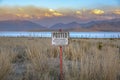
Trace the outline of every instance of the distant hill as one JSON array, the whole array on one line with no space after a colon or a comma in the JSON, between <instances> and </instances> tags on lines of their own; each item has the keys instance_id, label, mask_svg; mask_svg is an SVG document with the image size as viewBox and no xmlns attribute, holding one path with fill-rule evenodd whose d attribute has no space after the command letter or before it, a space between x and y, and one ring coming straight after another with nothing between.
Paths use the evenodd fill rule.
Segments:
<instances>
[{"instance_id":1,"label":"distant hill","mask_svg":"<svg viewBox=\"0 0 120 80\"><path fill-rule=\"evenodd\" d=\"M54 25L49 28L54 29L61 29L59 28L64 29L71 29L80 28L80 24L76 22L72 22L67 24L59 23Z\"/></svg>"},{"instance_id":2,"label":"distant hill","mask_svg":"<svg viewBox=\"0 0 120 80\"><path fill-rule=\"evenodd\" d=\"M120 31L120 19L112 19L114 20L109 20L95 21L91 21L86 23L82 23L72 22L67 24L59 23L54 25L49 28L51 30L56 30L61 29L65 30L78 31Z\"/></svg>"},{"instance_id":3,"label":"distant hill","mask_svg":"<svg viewBox=\"0 0 120 80\"><path fill-rule=\"evenodd\" d=\"M96 21L92 21L84 23L81 23L73 22L65 24L63 23L58 23L48 28L41 25L37 23L31 21L23 20L14 20L0 21L0 31L52 31L62 29L66 31L120 31L120 19L111 19L113 20L108 20Z\"/></svg>"},{"instance_id":4,"label":"distant hill","mask_svg":"<svg viewBox=\"0 0 120 80\"><path fill-rule=\"evenodd\" d=\"M95 30L98 31L120 31L120 19L115 19L111 20L108 20L107 22L107 20L95 22L93 23L91 22L92 25L89 25L89 29Z\"/></svg>"},{"instance_id":5,"label":"distant hill","mask_svg":"<svg viewBox=\"0 0 120 80\"><path fill-rule=\"evenodd\" d=\"M45 28L45 27L38 24L34 23L30 21L24 20L9 20L5 21L0 21L0 31L25 31L38 30L44 30Z\"/></svg>"}]
</instances>

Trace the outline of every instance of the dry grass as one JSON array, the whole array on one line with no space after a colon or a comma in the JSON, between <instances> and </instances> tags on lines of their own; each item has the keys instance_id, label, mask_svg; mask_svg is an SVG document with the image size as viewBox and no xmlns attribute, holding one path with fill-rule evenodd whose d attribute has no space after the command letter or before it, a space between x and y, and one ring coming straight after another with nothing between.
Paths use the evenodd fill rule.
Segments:
<instances>
[{"instance_id":1,"label":"dry grass","mask_svg":"<svg viewBox=\"0 0 120 80\"><path fill-rule=\"evenodd\" d=\"M10 67L12 67L11 62L13 56L12 56L8 50L7 51L3 49L0 49L0 80L6 80L4 79L8 78L10 71L11 73L12 68Z\"/></svg>"},{"instance_id":2,"label":"dry grass","mask_svg":"<svg viewBox=\"0 0 120 80\"><path fill-rule=\"evenodd\" d=\"M120 39L112 39L114 40L108 39L70 39L70 44L67 46L63 47L63 68L64 80L120 80ZM13 74L11 79L7 79L3 78L6 80L59 80L59 47L52 46L51 43L51 39L43 38L44 39L38 38L0 38L0 49L3 50L0 55L0 65L3 64L2 62L4 62L4 65L2 65L4 69L0 69L0 71L4 72L3 76L6 77L8 73L9 73L11 69L10 67L15 64L16 66L15 66L12 68L20 69L21 73L17 74L19 71L16 70L12 71L12 75ZM5 54L9 52L10 54L14 54L9 58L11 59L5 57L10 56ZM17 68L18 65L22 67L22 69L18 67ZM0 80L2 79L1 74L0 75ZM6 67L4 66L7 65Z\"/></svg>"}]
</instances>

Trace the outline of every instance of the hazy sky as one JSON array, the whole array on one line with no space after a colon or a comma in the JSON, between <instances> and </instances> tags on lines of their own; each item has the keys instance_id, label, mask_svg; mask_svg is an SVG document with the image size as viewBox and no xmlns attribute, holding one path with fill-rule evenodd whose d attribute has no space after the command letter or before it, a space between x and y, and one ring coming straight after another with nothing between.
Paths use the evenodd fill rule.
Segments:
<instances>
[{"instance_id":1,"label":"hazy sky","mask_svg":"<svg viewBox=\"0 0 120 80\"><path fill-rule=\"evenodd\" d=\"M65 23L75 21L81 22L81 21L98 20L112 19L116 18L120 18L120 0L0 0L0 21L3 20L25 19L30 20L37 21L41 24L46 25L52 25L56 23L63 22Z\"/></svg>"},{"instance_id":2,"label":"hazy sky","mask_svg":"<svg viewBox=\"0 0 120 80\"><path fill-rule=\"evenodd\" d=\"M54 9L61 8L80 8L78 9L83 8L93 8L107 6L116 7L120 7L120 0L0 0L0 5L5 6L3 5L7 6L5 5L10 6L27 6L31 5L41 7L50 8Z\"/></svg>"}]
</instances>

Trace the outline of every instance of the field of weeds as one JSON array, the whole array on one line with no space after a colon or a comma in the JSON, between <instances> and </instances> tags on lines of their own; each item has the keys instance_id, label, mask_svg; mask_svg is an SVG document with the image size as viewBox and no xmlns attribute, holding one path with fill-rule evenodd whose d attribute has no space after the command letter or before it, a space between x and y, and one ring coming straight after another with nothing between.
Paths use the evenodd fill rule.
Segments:
<instances>
[{"instance_id":1,"label":"field of weeds","mask_svg":"<svg viewBox=\"0 0 120 80\"><path fill-rule=\"evenodd\" d=\"M51 43L51 39L47 38L2 38L1 36L0 41L0 80L59 80L59 73L60 75L59 68L59 47L52 46ZM120 39L69 39L69 45L67 46L63 46L63 72L64 80L120 80Z\"/></svg>"}]
</instances>

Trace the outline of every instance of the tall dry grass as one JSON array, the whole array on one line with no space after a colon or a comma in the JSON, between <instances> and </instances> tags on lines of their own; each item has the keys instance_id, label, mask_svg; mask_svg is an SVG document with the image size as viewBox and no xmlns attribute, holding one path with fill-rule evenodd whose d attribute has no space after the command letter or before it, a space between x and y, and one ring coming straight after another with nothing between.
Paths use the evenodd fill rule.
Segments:
<instances>
[{"instance_id":1,"label":"tall dry grass","mask_svg":"<svg viewBox=\"0 0 120 80\"><path fill-rule=\"evenodd\" d=\"M72 61L67 64L65 61L64 64L65 76L65 80L119 80L119 73L120 69L119 64L119 58L120 54L119 50L118 45L120 45L120 44L116 45L115 43L115 45L111 43L107 43L103 41L94 42L82 40L72 40L75 42L72 42L69 46L65 48L64 53L65 60L67 60ZM101 45L101 48L100 48L97 46Z\"/></svg>"},{"instance_id":2,"label":"tall dry grass","mask_svg":"<svg viewBox=\"0 0 120 80\"><path fill-rule=\"evenodd\" d=\"M54 63L55 61L52 62L51 60L53 59L50 59L55 57L54 52L52 55L51 52L52 52L56 49L52 50L53 49L49 46L51 45L46 42L50 42L48 41L50 40L44 39L39 40L42 42L38 44L31 44L27 45L27 49L26 50L28 58L29 58L30 64L27 65L27 71L26 75L28 76L26 76L27 78L25 79L30 80L28 79L35 80L58 80L59 78L59 71L58 73L59 69L57 65L57 67L55 67L56 64ZM44 47L45 46L47 47Z\"/></svg>"},{"instance_id":3,"label":"tall dry grass","mask_svg":"<svg viewBox=\"0 0 120 80\"><path fill-rule=\"evenodd\" d=\"M9 76L10 73L12 69L11 61L13 56L10 54L10 52L3 49L0 49L0 80L6 80Z\"/></svg>"},{"instance_id":4,"label":"tall dry grass","mask_svg":"<svg viewBox=\"0 0 120 80\"><path fill-rule=\"evenodd\" d=\"M71 40L71 44L70 42L69 46L63 47L63 63L64 79L67 80L118 80L119 78L119 68L120 70L119 63L119 57L120 55L118 45L110 43L109 44L104 41L100 41L94 42L83 40ZM59 48L53 47L49 45L48 45L47 40L44 40L43 43L40 43L41 46L37 47L37 46L29 45L28 50L28 52L27 52L30 58L32 67L34 70L34 75L39 75L37 79L38 80L40 79L45 80L51 80L51 76L53 77L52 79L54 80L54 76L55 78L55 80L58 79L59 77ZM54 58L53 65L50 64L52 60L50 59L53 58ZM48 46L50 47L45 48L44 46ZM56 59L56 63L55 61ZM57 64L57 68L56 66ZM35 73L36 72L38 73Z\"/></svg>"},{"instance_id":5,"label":"tall dry grass","mask_svg":"<svg viewBox=\"0 0 120 80\"><path fill-rule=\"evenodd\" d=\"M64 80L120 80L120 40L118 39L112 39L114 40L106 39L70 39L69 45L67 46L63 46L63 70ZM51 43L51 39L37 38L11 38L5 39L4 37L4 40L8 42L7 43L3 43L4 41L0 41L0 44L5 46L12 45L14 49L15 47L15 52L13 53L18 53L13 55L12 60L14 60L15 64L19 63L22 64L24 63L25 67L26 66L24 74L21 78L17 79L13 78L15 80L59 80L59 73L60 75L59 68L59 47L52 46ZM8 52L4 52L2 53L6 53Z\"/></svg>"}]
</instances>

